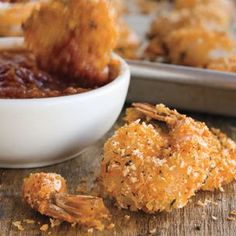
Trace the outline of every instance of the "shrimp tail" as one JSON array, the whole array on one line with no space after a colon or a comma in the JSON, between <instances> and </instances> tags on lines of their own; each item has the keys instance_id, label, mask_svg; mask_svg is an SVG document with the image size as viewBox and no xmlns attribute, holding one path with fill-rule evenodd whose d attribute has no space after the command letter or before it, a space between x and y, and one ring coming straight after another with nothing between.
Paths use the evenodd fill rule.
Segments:
<instances>
[{"instance_id":1,"label":"shrimp tail","mask_svg":"<svg viewBox=\"0 0 236 236\"><path fill-rule=\"evenodd\" d=\"M44 214L51 216L58 219L72 223L77 223L97 228L99 230L104 230L104 223L107 223L111 220L110 215L104 204L102 199L97 197L89 196L76 195L66 194L59 194L54 195L51 200L51 201L47 206L45 210Z\"/></svg>"},{"instance_id":2,"label":"shrimp tail","mask_svg":"<svg viewBox=\"0 0 236 236\"><path fill-rule=\"evenodd\" d=\"M164 122L168 124L168 125L172 125L176 123L179 119L180 120L184 118L184 115L179 114L176 110L172 110L162 104L161 104L154 106L149 104L143 103L133 103L132 105L140 112L144 114L152 119Z\"/></svg>"}]
</instances>

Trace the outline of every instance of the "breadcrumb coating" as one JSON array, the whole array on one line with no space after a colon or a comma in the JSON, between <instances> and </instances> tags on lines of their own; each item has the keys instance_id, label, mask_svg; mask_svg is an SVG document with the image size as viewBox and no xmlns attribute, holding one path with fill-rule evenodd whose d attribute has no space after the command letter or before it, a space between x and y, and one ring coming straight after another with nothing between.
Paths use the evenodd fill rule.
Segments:
<instances>
[{"instance_id":1,"label":"breadcrumb coating","mask_svg":"<svg viewBox=\"0 0 236 236\"><path fill-rule=\"evenodd\" d=\"M28 204L35 210L39 212L44 215L50 216L56 219L69 222L70 223L78 223L85 226L89 227L93 227L99 230L103 230L106 225L110 222L110 215L101 198L91 196L79 195L74 195L68 194L65 179L61 176L57 174L53 173L34 173L25 179L23 184L22 191L23 200Z\"/></svg>"},{"instance_id":2,"label":"breadcrumb coating","mask_svg":"<svg viewBox=\"0 0 236 236\"><path fill-rule=\"evenodd\" d=\"M213 190L219 188L233 180L236 175L235 170L235 156L236 152L235 143L219 131L214 129L210 131L205 123L196 121L189 117L180 114L175 110L171 110L163 105L152 106L147 104L134 104L134 108L128 109L125 119L127 123L123 127L119 128L111 138L107 140L104 146L104 157L102 161L102 169L101 174L104 187L109 196L116 199L118 206L122 208L127 208L134 211L138 210L142 210L149 213L160 211L170 211L175 208L180 208L186 205L191 196L197 191L201 189L206 190Z\"/></svg>"},{"instance_id":3,"label":"breadcrumb coating","mask_svg":"<svg viewBox=\"0 0 236 236\"><path fill-rule=\"evenodd\" d=\"M162 105L150 108L156 110L157 120L166 122L166 125L160 125L152 120L146 121L134 121L130 118L136 118L139 114L130 115L128 111L128 119L131 123L127 124L116 131L116 132L106 143L104 147L104 158L102 162L102 177L104 186L109 195L115 198L119 206L123 208L128 208L132 210L142 210L151 213L158 211L169 211L175 208L180 208L186 205L189 199L202 185L207 176L207 172L210 163L209 152L209 144L212 137L211 133L204 123L196 122L192 119L183 115L178 114L176 111L172 111Z\"/></svg>"},{"instance_id":4,"label":"breadcrumb coating","mask_svg":"<svg viewBox=\"0 0 236 236\"><path fill-rule=\"evenodd\" d=\"M8 1L3 1L3 4L0 0L0 36L18 36L22 35L22 33L21 24L27 20L35 9L39 9L43 1L44 0L40 0L36 1L28 1L30 2L24 1L10 1L8 4Z\"/></svg>"},{"instance_id":5,"label":"breadcrumb coating","mask_svg":"<svg viewBox=\"0 0 236 236\"><path fill-rule=\"evenodd\" d=\"M234 6L232 2L227 0L178 0L173 3L173 9L158 15L152 24L148 36L150 40L148 45L145 50L144 58L154 61L163 59L170 63L205 68L225 70L233 70L233 64L231 67L232 57L235 53L235 40L229 32L230 25L232 20ZM225 61L229 61L227 67Z\"/></svg>"},{"instance_id":6,"label":"breadcrumb coating","mask_svg":"<svg viewBox=\"0 0 236 236\"><path fill-rule=\"evenodd\" d=\"M44 214L45 207L51 196L51 194L60 193L66 193L67 191L66 183L64 179L60 175L52 173L38 173L34 174L30 174L29 178L24 179L23 190L22 188L23 196L24 200L34 209L39 211L40 213Z\"/></svg>"},{"instance_id":7,"label":"breadcrumb coating","mask_svg":"<svg viewBox=\"0 0 236 236\"><path fill-rule=\"evenodd\" d=\"M215 60L207 65L208 70L209 69L223 71L232 72L236 72L236 55L231 55L231 56L223 58L219 58L218 60Z\"/></svg>"},{"instance_id":8,"label":"breadcrumb coating","mask_svg":"<svg viewBox=\"0 0 236 236\"><path fill-rule=\"evenodd\" d=\"M227 13L230 12L232 12L232 5L233 7L232 1L228 0L175 0L174 4L176 9L182 9L184 8L191 9L200 5L204 5L206 6L210 5L214 5L218 6Z\"/></svg>"},{"instance_id":9,"label":"breadcrumb coating","mask_svg":"<svg viewBox=\"0 0 236 236\"><path fill-rule=\"evenodd\" d=\"M127 59L137 59L138 55L138 49L140 45L140 40L138 36L134 30L129 26L124 17L124 15L127 11L124 0L112 0L112 2L117 13L117 22L119 34L119 36L115 50L116 53L123 57Z\"/></svg>"},{"instance_id":10,"label":"breadcrumb coating","mask_svg":"<svg viewBox=\"0 0 236 236\"><path fill-rule=\"evenodd\" d=\"M205 67L212 62L221 58L229 57L234 51L236 45L234 40L227 34L223 32L210 31L203 27L195 28L183 28L175 31L169 34L166 41L166 44L169 50L169 57L171 62L177 64L181 64L191 66L201 67Z\"/></svg>"},{"instance_id":11,"label":"breadcrumb coating","mask_svg":"<svg viewBox=\"0 0 236 236\"><path fill-rule=\"evenodd\" d=\"M111 54L116 46L118 35L118 31L116 21L116 15L110 1L106 0L73 0L69 1L55 0L42 6L40 10L35 12L27 21L24 25L24 33L26 42L28 46L35 54L40 66L47 71L67 78L80 81L82 87L93 87L102 85L109 82L109 64L111 60Z\"/></svg>"},{"instance_id":12,"label":"breadcrumb coating","mask_svg":"<svg viewBox=\"0 0 236 236\"><path fill-rule=\"evenodd\" d=\"M219 130L214 128L210 130L218 141L218 146L217 151L213 157L211 161L210 171L206 180L202 188L204 190L212 191L216 189L222 189L222 186L231 182L236 178L236 146L235 142L231 139L229 138Z\"/></svg>"},{"instance_id":13,"label":"breadcrumb coating","mask_svg":"<svg viewBox=\"0 0 236 236\"><path fill-rule=\"evenodd\" d=\"M188 28L204 27L209 30L215 30L219 31L226 30L229 26L231 18L231 15L221 9L216 5L213 4L208 6L200 5L191 10L187 9L174 10L170 12L165 12L160 15L152 22L149 37L154 38L152 37L158 36L163 40L168 34L176 30L183 28L190 27Z\"/></svg>"}]
</instances>

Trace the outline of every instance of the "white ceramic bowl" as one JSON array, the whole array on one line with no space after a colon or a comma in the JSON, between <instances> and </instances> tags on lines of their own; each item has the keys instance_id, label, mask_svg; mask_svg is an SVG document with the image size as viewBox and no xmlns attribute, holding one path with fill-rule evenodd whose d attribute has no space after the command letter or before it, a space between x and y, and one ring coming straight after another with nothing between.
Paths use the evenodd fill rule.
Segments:
<instances>
[{"instance_id":1,"label":"white ceramic bowl","mask_svg":"<svg viewBox=\"0 0 236 236\"><path fill-rule=\"evenodd\" d=\"M0 99L0 167L11 168L27 168L45 166L61 162L74 157L81 153L84 149L98 140L109 130L117 119L121 111L126 98L128 88L130 79L130 71L125 61L118 56L114 55L121 63L121 68L119 76L113 81L106 85L97 89L81 94L51 98L29 99Z\"/></svg>"}]
</instances>

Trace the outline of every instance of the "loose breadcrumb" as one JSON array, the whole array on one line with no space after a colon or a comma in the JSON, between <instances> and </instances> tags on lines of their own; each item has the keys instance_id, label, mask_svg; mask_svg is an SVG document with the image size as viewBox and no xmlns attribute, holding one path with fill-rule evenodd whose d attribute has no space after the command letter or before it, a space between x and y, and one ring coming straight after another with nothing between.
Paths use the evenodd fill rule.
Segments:
<instances>
[{"instance_id":1,"label":"loose breadcrumb","mask_svg":"<svg viewBox=\"0 0 236 236\"><path fill-rule=\"evenodd\" d=\"M212 215L212 218L214 221L218 219L216 216Z\"/></svg>"},{"instance_id":2,"label":"loose breadcrumb","mask_svg":"<svg viewBox=\"0 0 236 236\"><path fill-rule=\"evenodd\" d=\"M151 229L149 229L149 233L151 234L155 234L157 229L155 228Z\"/></svg>"},{"instance_id":3,"label":"loose breadcrumb","mask_svg":"<svg viewBox=\"0 0 236 236\"><path fill-rule=\"evenodd\" d=\"M110 223L112 224L108 225L107 229L112 229L116 226L115 225L114 223Z\"/></svg>"},{"instance_id":4,"label":"loose breadcrumb","mask_svg":"<svg viewBox=\"0 0 236 236\"><path fill-rule=\"evenodd\" d=\"M230 212L230 215L236 216L236 210L234 210Z\"/></svg>"},{"instance_id":5,"label":"loose breadcrumb","mask_svg":"<svg viewBox=\"0 0 236 236\"><path fill-rule=\"evenodd\" d=\"M28 224L35 224L35 221L31 219L25 219L22 221Z\"/></svg>"},{"instance_id":6,"label":"loose breadcrumb","mask_svg":"<svg viewBox=\"0 0 236 236\"><path fill-rule=\"evenodd\" d=\"M53 228L60 225L61 223L61 221L57 219L50 218L51 229L52 228Z\"/></svg>"},{"instance_id":7,"label":"loose breadcrumb","mask_svg":"<svg viewBox=\"0 0 236 236\"><path fill-rule=\"evenodd\" d=\"M89 228L87 232L89 233L93 233L94 229L93 228Z\"/></svg>"},{"instance_id":8,"label":"loose breadcrumb","mask_svg":"<svg viewBox=\"0 0 236 236\"><path fill-rule=\"evenodd\" d=\"M234 221L236 218L234 217L229 216L228 218L227 216L227 220L230 221Z\"/></svg>"},{"instance_id":9,"label":"loose breadcrumb","mask_svg":"<svg viewBox=\"0 0 236 236\"><path fill-rule=\"evenodd\" d=\"M197 203L198 206L203 206L201 207L206 206L208 206L206 205L211 204L217 206L218 204L218 203L208 199L205 199L204 202L201 200L200 199Z\"/></svg>"},{"instance_id":10,"label":"loose breadcrumb","mask_svg":"<svg viewBox=\"0 0 236 236\"><path fill-rule=\"evenodd\" d=\"M203 219L205 219L207 215L206 212L203 212L201 216L202 216Z\"/></svg>"},{"instance_id":11,"label":"loose breadcrumb","mask_svg":"<svg viewBox=\"0 0 236 236\"><path fill-rule=\"evenodd\" d=\"M40 227L40 231L45 232L48 230L49 226L48 224L44 224Z\"/></svg>"},{"instance_id":12,"label":"loose breadcrumb","mask_svg":"<svg viewBox=\"0 0 236 236\"><path fill-rule=\"evenodd\" d=\"M224 192L224 188L221 186L220 185L219 190L222 192Z\"/></svg>"},{"instance_id":13,"label":"loose breadcrumb","mask_svg":"<svg viewBox=\"0 0 236 236\"><path fill-rule=\"evenodd\" d=\"M130 219L130 215L125 215L125 219L128 220Z\"/></svg>"},{"instance_id":14,"label":"loose breadcrumb","mask_svg":"<svg viewBox=\"0 0 236 236\"><path fill-rule=\"evenodd\" d=\"M203 203L200 199L197 203L197 205L202 207L205 206L206 206L204 201Z\"/></svg>"},{"instance_id":15,"label":"loose breadcrumb","mask_svg":"<svg viewBox=\"0 0 236 236\"><path fill-rule=\"evenodd\" d=\"M70 225L74 228L77 224L76 222L75 222Z\"/></svg>"},{"instance_id":16,"label":"loose breadcrumb","mask_svg":"<svg viewBox=\"0 0 236 236\"><path fill-rule=\"evenodd\" d=\"M20 221L16 221L12 223L19 231L24 231L24 227L22 226L22 222Z\"/></svg>"}]
</instances>

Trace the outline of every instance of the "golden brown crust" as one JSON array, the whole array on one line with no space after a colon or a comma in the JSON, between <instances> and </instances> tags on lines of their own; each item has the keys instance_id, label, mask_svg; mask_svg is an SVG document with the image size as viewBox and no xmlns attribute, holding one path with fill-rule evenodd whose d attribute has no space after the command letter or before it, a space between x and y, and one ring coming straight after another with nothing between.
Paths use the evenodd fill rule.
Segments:
<instances>
[{"instance_id":1,"label":"golden brown crust","mask_svg":"<svg viewBox=\"0 0 236 236\"><path fill-rule=\"evenodd\" d=\"M70 223L78 223L89 227L93 227L99 230L103 230L106 225L110 222L110 215L101 198L91 196L79 195L72 195L67 193L67 187L64 178L57 174L53 173L36 173L32 174L27 178L24 181L22 190L23 200L27 203L34 209L44 215L46 215L62 221L66 221Z\"/></svg>"},{"instance_id":2,"label":"golden brown crust","mask_svg":"<svg viewBox=\"0 0 236 236\"><path fill-rule=\"evenodd\" d=\"M198 67L205 67L212 62L220 58L229 57L233 52L236 44L234 40L227 34L223 32L211 31L203 27L194 28L182 28L171 33L170 33L166 39L166 44L168 48L169 52L169 58L172 63Z\"/></svg>"},{"instance_id":3,"label":"golden brown crust","mask_svg":"<svg viewBox=\"0 0 236 236\"><path fill-rule=\"evenodd\" d=\"M235 45L235 41L228 31L230 26L234 7L230 1L226 0L218 0L214 1L210 0L192 0L188 1L184 0L176 0L172 10L160 15L153 21L149 34L150 41L145 51L144 57L150 60L156 60L164 57L165 61L176 64L199 67L208 67L212 69L217 69L218 65L223 69L226 67L215 63L229 57L234 53Z\"/></svg>"},{"instance_id":4,"label":"golden brown crust","mask_svg":"<svg viewBox=\"0 0 236 236\"><path fill-rule=\"evenodd\" d=\"M40 213L44 214L43 209L39 208L42 202L46 202L50 199L52 194L59 193L66 193L67 191L66 183L64 179L59 175L51 173L35 173L37 174L32 174L27 178L24 179L23 187L22 192L23 199L34 209L40 211Z\"/></svg>"},{"instance_id":5,"label":"golden brown crust","mask_svg":"<svg viewBox=\"0 0 236 236\"><path fill-rule=\"evenodd\" d=\"M175 208L180 208L186 205L190 197L194 195L197 190L213 190L217 188L222 188L222 185L230 182L236 177L236 146L233 141L217 130L209 130L207 126L203 123L195 121L191 118L180 114L175 110L171 110L163 105L152 106L148 104L135 103L133 108L128 109L125 119L128 123L116 131L114 135L104 144L104 158L102 162L102 178L105 189L110 196L116 199L118 205L122 208L128 208L132 210L141 210L151 213L158 211L169 211Z\"/></svg>"},{"instance_id":6,"label":"golden brown crust","mask_svg":"<svg viewBox=\"0 0 236 236\"><path fill-rule=\"evenodd\" d=\"M212 191L216 189L218 189L222 190L222 186L231 182L236 178L236 146L235 142L231 139L229 138L219 130L212 128L211 131L217 140L218 142L217 152L213 157L211 164L210 171L203 187L202 188L203 190L207 190Z\"/></svg>"},{"instance_id":7,"label":"golden brown crust","mask_svg":"<svg viewBox=\"0 0 236 236\"><path fill-rule=\"evenodd\" d=\"M42 1L26 2L28 1L11 1L8 7L4 7L0 5L0 36L21 36L22 34L21 24L27 20L35 9L39 9L42 3Z\"/></svg>"},{"instance_id":8,"label":"golden brown crust","mask_svg":"<svg viewBox=\"0 0 236 236\"><path fill-rule=\"evenodd\" d=\"M24 32L27 45L32 49L36 56L41 67L50 72L54 73L80 81L81 85L85 87L92 87L102 85L108 82L109 78L108 65L110 61L112 52L116 45L118 34L115 21L116 17L109 1L105 0L92 1L82 0L81 1L74 0L64 3L60 1L54 1L48 5L44 5L40 10L35 12L32 16L24 25Z\"/></svg>"},{"instance_id":9,"label":"golden brown crust","mask_svg":"<svg viewBox=\"0 0 236 236\"><path fill-rule=\"evenodd\" d=\"M115 198L119 206L123 208L128 208L132 210L143 210L149 213L160 211L169 211L175 208L180 208L186 205L189 199L202 185L207 176L207 171L210 165L209 150L208 144L213 137L209 130L204 123L196 122L194 120L169 109L162 105L154 107L147 104L134 104L135 108L129 110L126 119L131 123L124 126L117 130L115 134L107 141L104 147L104 158L102 162L102 177L105 189L111 197ZM166 125L157 122L157 120L166 123ZM134 121L138 116L140 120Z\"/></svg>"}]
</instances>

